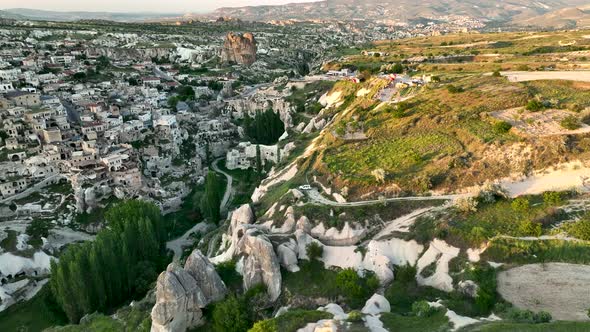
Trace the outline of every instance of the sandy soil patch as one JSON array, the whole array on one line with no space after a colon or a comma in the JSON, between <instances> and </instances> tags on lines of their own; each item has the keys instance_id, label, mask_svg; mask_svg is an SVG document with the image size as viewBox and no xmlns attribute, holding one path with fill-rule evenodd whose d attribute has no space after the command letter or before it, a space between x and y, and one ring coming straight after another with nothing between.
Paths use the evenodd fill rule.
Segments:
<instances>
[{"instance_id":1,"label":"sandy soil patch","mask_svg":"<svg viewBox=\"0 0 590 332\"><path fill-rule=\"evenodd\" d=\"M587 311L590 307L590 266L561 263L550 263L546 264L534 264L522 266L498 273L498 291L503 298L520 308L535 311L546 311L552 313L553 319L562 320L588 320Z\"/></svg>"},{"instance_id":2,"label":"sandy soil patch","mask_svg":"<svg viewBox=\"0 0 590 332\"><path fill-rule=\"evenodd\" d=\"M575 40L571 41L563 41L561 40L558 42L560 46L569 46L577 44Z\"/></svg>"},{"instance_id":3,"label":"sandy soil patch","mask_svg":"<svg viewBox=\"0 0 590 332\"><path fill-rule=\"evenodd\" d=\"M485 45L492 45L498 43L495 41L479 41L481 42L477 42L461 44L453 45L441 46L441 48L465 48L478 46Z\"/></svg>"},{"instance_id":4,"label":"sandy soil patch","mask_svg":"<svg viewBox=\"0 0 590 332\"><path fill-rule=\"evenodd\" d=\"M550 35L532 35L530 36L523 37L519 39L517 40L524 40L535 39L548 37Z\"/></svg>"},{"instance_id":5,"label":"sandy soil patch","mask_svg":"<svg viewBox=\"0 0 590 332\"><path fill-rule=\"evenodd\" d=\"M359 90L356 94L357 97L362 97L370 93L371 90L366 88L363 88Z\"/></svg>"},{"instance_id":6,"label":"sandy soil patch","mask_svg":"<svg viewBox=\"0 0 590 332\"><path fill-rule=\"evenodd\" d=\"M516 129L520 132L527 135L540 137L547 136L574 134L581 134L590 132L590 126L582 123L582 127L575 130L567 130L560 125L560 122L568 116L572 115L576 116L575 113L564 110L559 110L553 109L537 112L532 112L524 111L523 108L515 108L489 113L493 117L510 123Z\"/></svg>"},{"instance_id":7,"label":"sandy soil patch","mask_svg":"<svg viewBox=\"0 0 590 332\"><path fill-rule=\"evenodd\" d=\"M590 82L590 71L540 71L536 72L518 71L513 71L511 72L501 72L502 75L507 77L509 81L514 82L520 82L542 80L566 80L575 81Z\"/></svg>"},{"instance_id":8,"label":"sandy soil patch","mask_svg":"<svg viewBox=\"0 0 590 332\"><path fill-rule=\"evenodd\" d=\"M562 164L552 169L537 172L531 176L521 179L520 181L508 178L500 181L500 185L506 189L511 197L516 197L522 195L531 195L540 194L547 191L563 191L573 189L588 190L590 175L590 168L578 162L571 162L573 163Z\"/></svg>"},{"instance_id":9,"label":"sandy soil patch","mask_svg":"<svg viewBox=\"0 0 590 332\"><path fill-rule=\"evenodd\" d=\"M329 108L333 106L337 107L339 102L341 102L341 98L342 92L340 91L336 91L331 94L325 93L327 94L322 95L318 101L321 105L327 108Z\"/></svg>"}]
</instances>

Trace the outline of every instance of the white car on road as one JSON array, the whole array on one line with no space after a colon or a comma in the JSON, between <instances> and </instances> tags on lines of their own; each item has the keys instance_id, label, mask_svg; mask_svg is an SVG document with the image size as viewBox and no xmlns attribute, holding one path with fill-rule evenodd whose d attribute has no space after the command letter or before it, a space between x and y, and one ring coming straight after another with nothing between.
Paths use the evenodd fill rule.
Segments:
<instances>
[{"instance_id":1,"label":"white car on road","mask_svg":"<svg viewBox=\"0 0 590 332\"><path fill-rule=\"evenodd\" d=\"M300 191L301 190L306 190L304 191L311 190L312 190L312 187L309 185L303 185L299 186Z\"/></svg>"}]
</instances>

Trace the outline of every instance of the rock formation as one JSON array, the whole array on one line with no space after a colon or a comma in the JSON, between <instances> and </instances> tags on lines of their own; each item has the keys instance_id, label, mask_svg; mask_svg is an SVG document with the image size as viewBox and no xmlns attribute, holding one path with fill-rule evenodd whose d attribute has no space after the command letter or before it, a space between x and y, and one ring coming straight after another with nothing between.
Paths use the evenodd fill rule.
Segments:
<instances>
[{"instance_id":1,"label":"rock formation","mask_svg":"<svg viewBox=\"0 0 590 332\"><path fill-rule=\"evenodd\" d=\"M242 35L238 35L231 32L227 36L221 52L221 61L225 63L236 63L242 65L250 66L256 61L257 43L252 33L246 33Z\"/></svg>"},{"instance_id":2,"label":"rock formation","mask_svg":"<svg viewBox=\"0 0 590 332\"><path fill-rule=\"evenodd\" d=\"M156 303L151 312L152 322L151 332L183 331L202 325L203 321L202 309L210 303L223 299L226 293L226 288L213 266L199 251L195 250L188 258L184 269L173 263L169 265L166 271L162 272L158 277L156 291Z\"/></svg>"},{"instance_id":3,"label":"rock formation","mask_svg":"<svg viewBox=\"0 0 590 332\"><path fill-rule=\"evenodd\" d=\"M223 282L217 273L214 266L209 261L199 250L194 250L187 259L184 268L195 280L203 293L209 302L216 302L222 300L226 293L226 288Z\"/></svg>"},{"instance_id":4,"label":"rock formation","mask_svg":"<svg viewBox=\"0 0 590 332\"><path fill-rule=\"evenodd\" d=\"M239 243L239 252L246 257L243 264L243 283L246 290L254 286L261 284L265 285L271 301L277 300L281 292L281 284L282 280L279 263L272 244L266 235L260 234L257 229L252 228L246 230Z\"/></svg>"}]
</instances>

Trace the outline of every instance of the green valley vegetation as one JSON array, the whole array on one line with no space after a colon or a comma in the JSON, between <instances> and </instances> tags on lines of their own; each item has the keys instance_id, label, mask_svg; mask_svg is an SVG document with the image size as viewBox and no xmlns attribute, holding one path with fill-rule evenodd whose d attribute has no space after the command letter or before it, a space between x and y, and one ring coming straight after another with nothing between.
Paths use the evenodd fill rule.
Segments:
<instances>
[{"instance_id":1,"label":"green valley vegetation","mask_svg":"<svg viewBox=\"0 0 590 332\"><path fill-rule=\"evenodd\" d=\"M133 200L118 204L105 213L105 217L109 227L100 231L95 241L71 246L60 256L60 260L52 262L51 268L52 272L50 285L57 302L66 314L70 322L77 323L84 315L95 312L107 312L132 299L140 299L153 286L158 274L165 266L168 260L165 254L165 233L159 210L154 204Z\"/></svg>"},{"instance_id":2,"label":"green valley vegetation","mask_svg":"<svg viewBox=\"0 0 590 332\"><path fill-rule=\"evenodd\" d=\"M269 145L275 144L285 131L284 126L279 114L274 112L271 108L264 111L257 111L255 116L253 119L247 115L244 119L244 126L247 136L258 144Z\"/></svg>"}]
</instances>

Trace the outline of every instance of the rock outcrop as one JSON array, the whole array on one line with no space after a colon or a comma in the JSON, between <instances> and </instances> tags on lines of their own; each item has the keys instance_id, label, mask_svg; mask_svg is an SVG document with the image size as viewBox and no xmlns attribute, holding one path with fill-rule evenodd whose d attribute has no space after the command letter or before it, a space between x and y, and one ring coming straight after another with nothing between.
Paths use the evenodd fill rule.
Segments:
<instances>
[{"instance_id":1,"label":"rock outcrop","mask_svg":"<svg viewBox=\"0 0 590 332\"><path fill-rule=\"evenodd\" d=\"M207 301L203 293L192 276L181 268L171 264L158 278L157 282L156 299L156 303L151 312L152 322L151 332L178 331L185 331L189 328L193 328L202 325L202 313L201 308L206 307Z\"/></svg>"},{"instance_id":2,"label":"rock outcrop","mask_svg":"<svg viewBox=\"0 0 590 332\"><path fill-rule=\"evenodd\" d=\"M238 243L242 236L246 227L254 222L255 217L250 205L244 204L232 213L230 222L230 226L227 233L222 235L222 241L221 248L228 248L215 257L211 258L211 262L217 264L231 260L238 250Z\"/></svg>"},{"instance_id":3,"label":"rock outcrop","mask_svg":"<svg viewBox=\"0 0 590 332\"><path fill-rule=\"evenodd\" d=\"M257 45L256 41L252 33L247 33L240 35L230 32L226 37L221 53L221 61L225 63L236 63L242 65L250 66L256 61Z\"/></svg>"},{"instance_id":4,"label":"rock outcrop","mask_svg":"<svg viewBox=\"0 0 590 332\"><path fill-rule=\"evenodd\" d=\"M194 250L187 259L184 268L195 280L208 301L211 302L216 302L222 300L225 296L227 290L223 282L217 273L214 266L209 261L199 250Z\"/></svg>"},{"instance_id":5,"label":"rock outcrop","mask_svg":"<svg viewBox=\"0 0 590 332\"><path fill-rule=\"evenodd\" d=\"M277 300L281 292L281 285L282 279L280 269L279 261L276 255L271 242L266 235L260 234L258 230L252 228L246 230L245 234L241 237L238 248L240 253L245 256L242 273L243 273L243 283L246 290L254 286L261 284L265 285L271 301L273 302Z\"/></svg>"},{"instance_id":6,"label":"rock outcrop","mask_svg":"<svg viewBox=\"0 0 590 332\"><path fill-rule=\"evenodd\" d=\"M284 268L291 272L297 272L300 270L298 264L298 260L297 256L298 250L296 241L290 238L290 241L282 244L278 246L277 251L280 263Z\"/></svg>"},{"instance_id":7,"label":"rock outcrop","mask_svg":"<svg viewBox=\"0 0 590 332\"><path fill-rule=\"evenodd\" d=\"M166 271L162 272L158 277L156 291L156 303L151 312L152 322L151 332L159 332L187 331L187 329L194 328L203 324L202 308L206 307L209 303L222 300L226 293L226 288L213 266L199 251L195 250L188 258L184 269L173 263L169 265Z\"/></svg>"}]
</instances>

